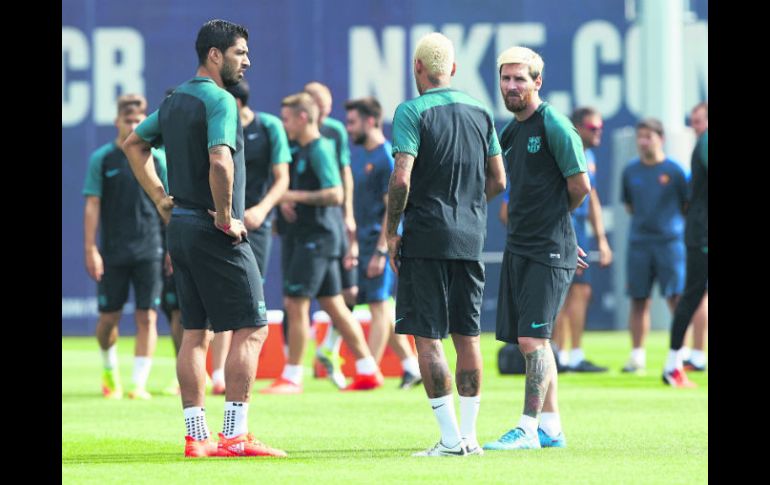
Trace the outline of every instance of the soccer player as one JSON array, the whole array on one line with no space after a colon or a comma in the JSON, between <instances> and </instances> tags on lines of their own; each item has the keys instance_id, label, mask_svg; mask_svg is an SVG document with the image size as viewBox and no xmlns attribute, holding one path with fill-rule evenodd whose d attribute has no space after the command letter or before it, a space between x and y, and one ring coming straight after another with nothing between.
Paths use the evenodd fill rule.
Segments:
<instances>
[{"instance_id":1,"label":"soccer player","mask_svg":"<svg viewBox=\"0 0 770 485\"><path fill-rule=\"evenodd\" d=\"M280 201L295 204L296 220L287 225L292 242L291 253L286 255L286 271L284 275L285 305L287 311L289 355L280 377L259 392L269 394L296 394L302 392L303 369L302 360L308 336L310 300L316 297L321 307L337 324L340 332L356 358L356 375L352 383L342 390L369 390L381 386L383 379L376 362L367 347L362 330L345 304L341 291L339 260L342 256L337 208L343 203L343 191L333 146L318 130L318 109L311 96L305 92L286 97L282 102L281 118L289 140L296 142L298 148L293 155L291 185Z\"/></svg>"},{"instance_id":2,"label":"soccer player","mask_svg":"<svg viewBox=\"0 0 770 485\"><path fill-rule=\"evenodd\" d=\"M524 408L517 425L505 433L497 440L484 445L484 450L508 450L547 447L564 447L566 443L559 415L557 389L557 367L549 340L560 308L564 301L576 267L587 267L579 257L584 255L577 245L570 212L580 205L591 189L581 140L570 120L538 97L543 81L544 62L538 54L526 47L514 46L501 53L497 60L501 93L507 109L515 115L501 133L500 142L506 159L510 182L507 224L507 241L503 259L498 297L496 336L499 341L518 344L526 362Z\"/></svg>"},{"instance_id":3,"label":"soccer player","mask_svg":"<svg viewBox=\"0 0 770 485\"><path fill-rule=\"evenodd\" d=\"M676 387L692 387L696 386L686 376L679 351L682 346L685 332L690 321L701 303L708 286L708 127L701 134L693 151L691 162L692 175L691 182L692 191L687 210L685 234L685 243L687 248L686 265L686 280L683 294L675 309L670 334L670 351L664 368L663 383Z\"/></svg>"},{"instance_id":4,"label":"soccer player","mask_svg":"<svg viewBox=\"0 0 770 485\"><path fill-rule=\"evenodd\" d=\"M685 248L683 239L684 225L683 211L687 202L687 187L685 174L680 165L666 156L663 150L664 130L662 123L655 118L646 118L636 125L636 141L639 157L626 166L622 175L622 198L628 212L631 216L627 265L627 291L631 299L630 328L633 346L629 360L622 370L631 373L644 373L646 365L645 340L650 328L650 310L652 286L655 280L659 281L661 294L665 297L672 313L684 286Z\"/></svg>"},{"instance_id":5,"label":"soccer player","mask_svg":"<svg viewBox=\"0 0 770 485\"><path fill-rule=\"evenodd\" d=\"M98 301L99 317L96 333L103 359L102 393L107 399L120 399L124 395L119 373L117 351L118 325L124 305L128 297L129 284L133 285L136 303L135 318L137 328L132 388L127 395L133 399L151 399L146 387L157 340L157 314L155 309L160 304L162 247L161 234L161 221L152 203L137 182L130 169L121 146L138 124L146 118L146 99L140 95L128 94L118 97L115 124L118 131L116 139L96 150L91 157L83 191L86 200L84 216L85 262L88 273L98 284ZM166 165L162 153L153 152L157 171L164 185L166 176ZM101 244L97 248L96 233L101 226Z\"/></svg>"},{"instance_id":6,"label":"soccer player","mask_svg":"<svg viewBox=\"0 0 770 485\"><path fill-rule=\"evenodd\" d=\"M251 247L246 241L247 230L242 221L245 210L245 165L243 151L243 134L235 100L223 87L238 84L249 65L246 27L223 20L210 20L199 29L195 45L199 63L195 77L181 84L129 137L123 146L134 173L167 224L167 237L182 314L183 339L177 362L177 371L187 432L185 450L186 457L221 456L286 456L285 452L260 443L248 430L248 412L251 388L256 373L259 354L268 331L261 276ZM209 322L215 332L234 330L225 368L229 383L226 390L223 430L217 443L210 440L205 414L205 363L209 340L206 327ZM153 167L150 144L164 144L169 165L169 193L164 189Z\"/></svg>"},{"instance_id":7,"label":"soccer player","mask_svg":"<svg viewBox=\"0 0 770 485\"><path fill-rule=\"evenodd\" d=\"M345 124L329 116L333 106L333 100L330 89L320 82L314 81L304 85L304 91L311 95L319 110L319 118L318 125L321 136L331 141L336 155L344 192L344 200L341 209L333 209L337 213L338 226L343 256L340 260L340 270L343 298L348 309L352 312L357 300L358 282L359 247L356 238L356 224L353 207L354 179L352 174L350 152ZM336 329L337 323L333 320L322 343L316 351L316 357L325 368L330 379L339 387L344 385L345 381L342 373L339 352L341 337Z\"/></svg>"},{"instance_id":8,"label":"soccer player","mask_svg":"<svg viewBox=\"0 0 770 485\"><path fill-rule=\"evenodd\" d=\"M289 185L289 165L291 157L285 132L278 117L264 112L253 112L248 105L250 90L247 80L243 79L237 85L226 88L236 99L240 120L244 133L244 149L246 169L246 210L244 214L244 223L248 231L248 241L252 248L264 283L272 239L272 223L268 216ZM212 346L212 394L224 394L226 387L225 383L224 366L231 339L231 332L221 332L215 336Z\"/></svg>"},{"instance_id":9,"label":"soccer player","mask_svg":"<svg viewBox=\"0 0 770 485\"><path fill-rule=\"evenodd\" d=\"M371 314L371 322L368 345L376 361L380 361L388 343L401 360L403 371L400 389L408 389L421 382L421 376L417 359L406 336L394 332L391 306L389 302L395 277L388 260L386 229L386 209L389 178L394 166L391 145L382 132L382 109L380 103L372 97L346 101L346 128L352 142L364 147L350 163L354 173L355 190L354 195L355 218L357 222L356 241L359 245L361 264L357 265L359 282L358 303L367 303Z\"/></svg>"},{"instance_id":10,"label":"soccer player","mask_svg":"<svg viewBox=\"0 0 770 485\"><path fill-rule=\"evenodd\" d=\"M591 189L590 194L579 207L572 212L572 219L578 246L582 248L588 248L588 235L585 230L586 220L590 221L596 238L600 256L600 267L608 267L612 260L612 253L607 239L602 217L602 208L595 185L596 162L592 149L600 145L603 125L602 116L594 109L587 106L574 110L571 119L583 143ZM559 361L566 370L574 372L607 372L607 367L598 366L586 359L581 344L586 321L586 316L591 296L591 271L577 268L562 309L557 318L554 341L559 349ZM565 348L568 333L570 337L571 347L569 353Z\"/></svg>"},{"instance_id":11,"label":"soccer player","mask_svg":"<svg viewBox=\"0 0 770 485\"><path fill-rule=\"evenodd\" d=\"M486 234L487 202L505 189L505 173L492 115L489 109L466 94L452 88L450 81L456 70L454 46L447 37L435 32L421 38L417 44L413 61L415 80L420 96L397 106L393 123L393 152L396 164L389 182L387 209L387 235L391 266L399 278L396 305L396 333L414 335L423 383L442 436L434 446L413 456L460 456L483 453L476 438L476 421L480 404L482 361L479 342L481 305L485 277L481 254ZM460 424L456 419L451 377L441 340L451 334L457 354L456 383L460 398ZM404 218L402 237L397 232L402 214Z\"/></svg>"}]
</instances>

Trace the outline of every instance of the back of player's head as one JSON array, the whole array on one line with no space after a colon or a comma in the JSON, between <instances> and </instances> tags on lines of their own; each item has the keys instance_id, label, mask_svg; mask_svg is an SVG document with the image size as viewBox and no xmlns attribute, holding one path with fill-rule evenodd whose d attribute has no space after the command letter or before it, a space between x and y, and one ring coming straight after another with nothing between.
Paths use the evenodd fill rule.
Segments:
<instances>
[{"instance_id":1,"label":"back of player's head","mask_svg":"<svg viewBox=\"0 0 770 485\"><path fill-rule=\"evenodd\" d=\"M528 66L530 76L533 80L542 74L544 67L544 62L540 55L528 48L520 46L514 46L502 52L497 58L498 73L500 73L503 65L508 64L524 64Z\"/></svg>"},{"instance_id":2,"label":"back of player's head","mask_svg":"<svg viewBox=\"0 0 770 485\"><path fill-rule=\"evenodd\" d=\"M648 117L638 122L635 128L637 131L644 128L648 129L658 134L662 138L664 135L664 128L662 122L656 118Z\"/></svg>"},{"instance_id":3,"label":"back of player's head","mask_svg":"<svg viewBox=\"0 0 770 485\"><path fill-rule=\"evenodd\" d=\"M303 112L307 114L309 123L315 123L318 118L318 108L312 96L306 92L301 92L285 97L282 101L281 106L290 108L296 113L298 114Z\"/></svg>"},{"instance_id":4,"label":"back of player's head","mask_svg":"<svg viewBox=\"0 0 770 485\"><path fill-rule=\"evenodd\" d=\"M379 127L381 125L382 117L382 107L378 100L372 96L352 100L348 100L345 104L345 108L347 111L356 110L362 118L374 117L375 121L375 126Z\"/></svg>"},{"instance_id":5,"label":"back of player's head","mask_svg":"<svg viewBox=\"0 0 770 485\"><path fill-rule=\"evenodd\" d=\"M250 92L249 86L248 82L244 78L237 84L232 86L226 87L227 91L231 93L236 99L240 100L243 106L247 106Z\"/></svg>"},{"instance_id":6,"label":"back of player's head","mask_svg":"<svg viewBox=\"0 0 770 485\"><path fill-rule=\"evenodd\" d=\"M331 108L333 99L330 89L325 85L317 81L313 81L306 84L303 89L304 92L310 94L318 103L322 107L331 112Z\"/></svg>"},{"instance_id":7,"label":"back of player's head","mask_svg":"<svg viewBox=\"0 0 770 485\"><path fill-rule=\"evenodd\" d=\"M200 29L197 36L195 45L196 51L200 65L204 65L208 56L208 53L212 47L216 48L223 53L230 47L233 46L238 38L242 38L248 41L248 30L243 26L224 20L217 19L206 22Z\"/></svg>"},{"instance_id":8,"label":"back of player's head","mask_svg":"<svg viewBox=\"0 0 770 485\"><path fill-rule=\"evenodd\" d=\"M144 96L131 93L122 95L117 100L117 112L119 116L125 113L137 111L142 114L146 114L147 102Z\"/></svg>"},{"instance_id":9,"label":"back of player's head","mask_svg":"<svg viewBox=\"0 0 770 485\"><path fill-rule=\"evenodd\" d=\"M595 109L591 107L586 106L584 107L580 107L575 109L572 114L570 118L574 126L579 127L585 118L591 116L599 115L600 113Z\"/></svg>"},{"instance_id":10,"label":"back of player's head","mask_svg":"<svg viewBox=\"0 0 770 485\"><path fill-rule=\"evenodd\" d=\"M427 70L429 75L439 76L451 74L452 70L452 66L455 61L455 51L451 40L445 36L437 32L433 32L422 37L418 42L414 54L414 60L420 60L422 64Z\"/></svg>"}]
</instances>

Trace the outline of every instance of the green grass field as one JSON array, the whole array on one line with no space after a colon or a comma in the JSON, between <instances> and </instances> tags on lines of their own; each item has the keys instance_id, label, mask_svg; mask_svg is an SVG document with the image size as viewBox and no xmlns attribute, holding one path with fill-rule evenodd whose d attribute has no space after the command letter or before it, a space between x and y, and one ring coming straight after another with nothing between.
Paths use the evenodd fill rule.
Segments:
<instances>
[{"instance_id":1,"label":"green grass field","mask_svg":"<svg viewBox=\"0 0 770 485\"><path fill-rule=\"evenodd\" d=\"M164 484L265 483L391 483L642 484L705 484L708 480L708 373L691 373L690 378L700 386L696 389L673 389L662 385L660 378L669 334L653 331L648 342L648 375L644 377L620 374L630 346L628 332L590 332L585 341L586 353L595 363L611 367L609 374L560 374L559 379L560 407L568 448L495 452L464 458L412 458L411 453L435 444L440 434L422 388L398 391L398 378L388 378L383 390L358 393L339 393L328 380L313 379L307 357L304 395L268 396L253 393L249 416L250 430L262 441L288 451L289 459L215 458L192 460L183 458L184 426L179 398L162 396L159 391L173 378L175 362L170 338L160 337L147 390L156 395L151 401L105 401L100 394L101 363L95 338L62 338L62 483L160 483ZM477 428L480 443L490 441L515 425L523 408L523 376L499 376L496 365L497 350L501 347L492 334L483 334L484 373L482 385L482 402ZM133 338L119 339L120 368L124 386L131 381ZM221 431L224 396L208 396L206 406L209 426L213 433ZM453 369L454 354L450 340L444 342ZM255 391L269 384L267 380L256 381Z\"/></svg>"}]
</instances>

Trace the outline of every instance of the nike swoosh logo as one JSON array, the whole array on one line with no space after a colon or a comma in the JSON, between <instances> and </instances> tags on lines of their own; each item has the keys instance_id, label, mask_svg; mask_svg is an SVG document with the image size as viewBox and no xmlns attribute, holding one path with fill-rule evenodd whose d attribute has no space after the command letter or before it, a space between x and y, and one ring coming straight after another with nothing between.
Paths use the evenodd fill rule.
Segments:
<instances>
[{"instance_id":1,"label":"nike swoosh logo","mask_svg":"<svg viewBox=\"0 0 770 485\"><path fill-rule=\"evenodd\" d=\"M258 136L258 134L256 133L250 133L252 134L247 134L247 139L249 140L253 140L257 138Z\"/></svg>"},{"instance_id":2,"label":"nike swoosh logo","mask_svg":"<svg viewBox=\"0 0 770 485\"><path fill-rule=\"evenodd\" d=\"M437 406L431 406L433 410L435 410L445 405L446 404L441 404Z\"/></svg>"},{"instance_id":3,"label":"nike swoosh logo","mask_svg":"<svg viewBox=\"0 0 770 485\"><path fill-rule=\"evenodd\" d=\"M465 454L462 450L460 451L450 451L446 450L441 453L454 455L461 456Z\"/></svg>"},{"instance_id":4,"label":"nike swoosh logo","mask_svg":"<svg viewBox=\"0 0 770 485\"><path fill-rule=\"evenodd\" d=\"M542 323L538 324L534 322L532 322L531 325L532 328L539 328L544 326L549 325L549 322Z\"/></svg>"},{"instance_id":5,"label":"nike swoosh logo","mask_svg":"<svg viewBox=\"0 0 770 485\"><path fill-rule=\"evenodd\" d=\"M118 174L120 171L120 169L114 169L110 170L109 169L106 173L105 171L105 176L109 178L114 176Z\"/></svg>"},{"instance_id":6,"label":"nike swoosh logo","mask_svg":"<svg viewBox=\"0 0 770 485\"><path fill-rule=\"evenodd\" d=\"M403 318L400 318L396 320L395 320L394 324L396 324L405 318L406 317L401 317Z\"/></svg>"},{"instance_id":7,"label":"nike swoosh logo","mask_svg":"<svg viewBox=\"0 0 770 485\"><path fill-rule=\"evenodd\" d=\"M512 147L510 147L504 151L504 156L508 156L506 155L511 151Z\"/></svg>"},{"instance_id":8,"label":"nike swoosh logo","mask_svg":"<svg viewBox=\"0 0 770 485\"><path fill-rule=\"evenodd\" d=\"M303 285L301 284L291 284L287 287L289 291L296 291L302 289Z\"/></svg>"}]
</instances>

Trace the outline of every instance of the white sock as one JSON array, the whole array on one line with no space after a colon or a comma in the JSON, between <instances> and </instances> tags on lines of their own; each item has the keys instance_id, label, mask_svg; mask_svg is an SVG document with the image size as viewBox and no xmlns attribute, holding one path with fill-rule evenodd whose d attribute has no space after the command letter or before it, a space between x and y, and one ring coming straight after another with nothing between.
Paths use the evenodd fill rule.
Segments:
<instances>
[{"instance_id":1,"label":"white sock","mask_svg":"<svg viewBox=\"0 0 770 485\"><path fill-rule=\"evenodd\" d=\"M217 383L224 383L225 381L225 377L224 368L220 368L222 369L217 369L212 371L212 382Z\"/></svg>"},{"instance_id":2,"label":"white sock","mask_svg":"<svg viewBox=\"0 0 770 485\"><path fill-rule=\"evenodd\" d=\"M103 361L103 366L105 370L110 370L117 369L118 365L117 348L115 344L114 344L106 350L101 350L101 353Z\"/></svg>"},{"instance_id":3,"label":"white sock","mask_svg":"<svg viewBox=\"0 0 770 485\"><path fill-rule=\"evenodd\" d=\"M664 369L666 372L670 372L676 369L682 369L683 365L682 363L683 361L681 357L680 351L669 349L668 355Z\"/></svg>"},{"instance_id":4,"label":"white sock","mask_svg":"<svg viewBox=\"0 0 770 485\"><path fill-rule=\"evenodd\" d=\"M228 439L248 432L248 423L247 419L249 403L245 402L237 402L225 401L224 416L223 433Z\"/></svg>"},{"instance_id":5,"label":"white sock","mask_svg":"<svg viewBox=\"0 0 770 485\"><path fill-rule=\"evenodd\" d=\"M370 356L356 360L355 364L356 368L356 374L363 375L371 375L376 374L378 370L378 366L374 360L373 356Z\"/></svg>"},{"instance_id":6,"label":"white sock","mask_svg":"<svg viewBox=\"0 0 770 485\"><path fill-rule=\"evenodd\" d=\"M133 380L134 385L138 388L145 389L152 364L152 357L135 357L134 361Z\"/></svg>"},{"instance_id":7,"label":"white sock","mask_svg":"<svg viewBox=\"0 0 770 485\"><path fill-rule=\"evenodd\" d=\"M417 358L413 357L409 357L401 361L403 370L413 375L417 376L421 375Z\"/></svg>"},{"instance_id":8,"label":"white sock","mask_svg":"<svg viewBox=\"0 0 770 485\"><path fill-rule=\"evenodd\" d=\"M701 350L693 349L690 356L690 361L697 366L702 367L706 365L705 352Z\"/></svg>"},{"instance_id":9,"label":"white sock","mask_svg":"<svg viewBox=\"0 0 770 485\"><path fill-rule=\"evenodd\" d=\"M520 418L519 422L517 426L525 430L526 433L531 436L536 436L538 423L537 418L535 418L522 414Z\"/></svg>"},{"instance_id":10,"label":"white sock","mask_svg":"<svg viewBox=\"0 0 770 485\"><path fill-rule=\"evenodd\" d=\"M324 340L322 344L322 347L333 352L338 351L341 345L342 339L340 335L334 327L333 325L329 324Z\"/></svg>"},{"instance_id":11,"label":"white sock","mask_svg":"<svg viewBox=\"0 0 770 485\"><path fill-rule=\"evenodd\" d=\"M466 442L472 444L477 442L476 433L476 423L480 405L480 394L476 396L459 396L460 408L460 429L461 435Z\"/></svg>"},{"instance_id":12,"label":"white sock","mask_svg":"<svg viewBox=\"0 0 770 485\"><path fill-rule=\"evenodd\" d=\"M690 359L691 355L691 350L689 347L683 346L680 350L680 354L682 358L683 361L686 360Z\"/></svg>"},{"instance_id":13,"label":"white sock","mask_svg":"<svg viewBox=\"0 0 770 485\"><path fill-rule=\"evenodd\" d=\"M301 386L303 379L303 369L302 365L293 365L285 364L281 377L294 383Z\"/></svg>"},{"instance_id":14,"label":"white sock","mask_svg":"<svg viewBox=\"0 0 770 485\"><path fill-rule=\"evenodd\" d=\"M638 366L645 367L646 365L646 353L644 348L634 348L631 352L631 357Z\"/></svg>"},{"instance_id":15,"label":"white sock","mask_svg":"<svg viewBox=\"0 0 770 485\"><path fill-rule=\"evenodd\" d=\"M441 433L441 442L447 447L453 447L462 440L455 413L453 397L453 393L445 396L431 399L429 401L439 425Z\"/></svg>"},{"instance_id":16,"label":"white sock","mask_svg":"<svg viewBox=\"0 0 770 485\"><path fill-rule=\"evenodd\" d=\"M208 439L210 435L205 416L205 408L201 407L189 407L183 409L187 435L192 437L197 440L201 440Z\"/></svg>"},{"instance_id":17,"label":"white sock","mask_svg":"<svg viewBox=\"0 0 770 485\"><path fill-rule=\"evenodd\" d=\"M570 355L569 351L565 350L560 350L558 353L559 364L562 366L568 366L569 364L569 357Z\"/></svg>"},{"instance_id":18,"label":"white sock","mask_svg":"<svg viewBox=\"0 0 770 485\"><path fill-rule=\"evenodd\" d=\"M584 351L580 348L572 348L569 354L569 366L572 367L576 366L585 359Z\"/></svg>"},{"instance_id":19,"label":"white sock","mask_svg":"<svg viewBox=\"0 0 770 485\"><path fill-rule=\"evenodd\" d=\"M540 426L547 435L551 437L555 437L562 431L560 417L559 413L547 412L542 412L540 418Z\"/></svg>"}]
</instances>

